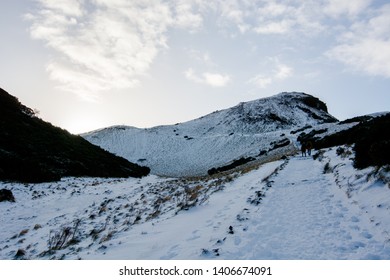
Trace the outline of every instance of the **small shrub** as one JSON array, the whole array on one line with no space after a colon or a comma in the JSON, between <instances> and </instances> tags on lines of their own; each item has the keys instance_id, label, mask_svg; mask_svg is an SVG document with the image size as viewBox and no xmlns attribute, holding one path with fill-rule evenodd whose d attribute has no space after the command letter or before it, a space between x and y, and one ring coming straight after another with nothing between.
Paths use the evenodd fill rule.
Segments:
<instances>
[{"instance_id":1,"label":"small shrub","mask_svg":"<svg viewBox=\"0 0 390 280\"><path fill-rule=\"evenodd\" d=\"M24 229L26 230L22 230L19 234L19 237L23 236L27 234L29 230L28 229Z\"/></svg>"},{"instance_id":2,"label":"small shrub","mask_svg":"<svg viewBox=\"0 0 390 280\"><path fill-rule=\"evenodd\" d=\"M40 229L41 228L43 227L39 224L36 224L33 229L36 230Z\"/></svg>"},{"instance_id":3,"label":"small shrub","mask_svg":"<svg viewBox=\"0 0 390 280\"><path fill-rule=\"evenodd\" d=\"M161 213L161 211L159 210L157 210L155 211L149 215L146 219L146 221L150 221L149 220L157 218Z\"/></svg>"},{"instance_id":4,"label":"small shrub","mask_svg":"<svg viewBox=\"0 0 390 280\"><path fill-rule=\"evenodd\" d=\"M78 228L80 224L81 220L78 219L74 221L72 226L64 226L58 231L51 231L49 235L48 246L50 251L53 250L60 250L71 244L74 244L78 242L75 238L75 237L78 231Z\"/></svg>"},{"instance_id":5,"label":"small shrub","mask_svg":"<svg viewBox=\"0 0 390 280\"><path fill-rule=\"evenodd\" d=\"M345 149L342 147L338 147L336 151L336 153L339 157L340 156L345 153Z\"/></svg>"},{"instance_id":6,"label":"small shrub","mask_svg":"<svg viewBox=\"0 0 390 280\"><path fill-rule=\"evenodd\" d=\"M327 162L324 167L323 172L325 174L331 173L332 171L332 169L329 162Z\"/></svg>"},{"instance_id":7,"label":"small shrub","mask_svg":"<svg viewBox=\"0 0 390 280\"><path fill-rule=\"evenodd\" d=\"M191 201L195 201L198 197L200 193L200 192L203 188L203 186L199 185L195 186L197 187L191 188L187 188L185 189L187 196L188 200Z\"/></svg>"},{"instance_id":8,"label":"small shrub","mask_svg":"<svg viewBox=\"0 0 390 280\"><path fill-rule=\"evenodd\" d=\"M338 147L336 150L336 154L344 159L345 158L352 155L352 153L350 149L342 147Z\"/></svg>"},{"instance_id":9,"label":"small shrub","mask_svg":"<svg viewBox=\"0 0 390 280\"><path fill-rule=\"evenodd\" d=\"M111 240L114 235L116 232L117 231L112 231L110 232L105 236L101 239L99 243L107 242L107 241Z\"/></svg>"},{"instance_id":10,"label":"small shrub","mask_svg":"<svg viewBox=\"0 0 390 280\"><path fill-rule=\"evenodd\" d=\"M322 150L320 150L316 153L312 155L314 156L312 156L314 160L315 160L319 159L317 160L322 161L323 159L324 151Z\"/></svg>"}]
</instances>

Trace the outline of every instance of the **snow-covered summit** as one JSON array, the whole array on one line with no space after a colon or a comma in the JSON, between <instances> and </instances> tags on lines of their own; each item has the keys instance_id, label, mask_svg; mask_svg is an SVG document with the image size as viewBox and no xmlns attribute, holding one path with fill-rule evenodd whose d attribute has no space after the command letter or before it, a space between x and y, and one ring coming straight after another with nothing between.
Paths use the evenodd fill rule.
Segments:
<instances>
[{"instance_id":1,"label":"snow-covered summit","mask_svg":"<svg viewBox=\"0 0 390 280\"><path fill-rule=\"evenodd\" d=\"M321 123L338 121L328 113L326 105L318 99L312 96L302 93L291 92L293 93L281 93L272 97L260 99L248 102L243 102L231 108L210 114L203 118L191 122L198 123L204 127L209 123L214 125L220 133L224 130L234 132L251 133L272 132L277 130L286 129L308 125L315 125Z\"/></svg>"},{"instance_id":2,"label":"snow-covered summit","mask_svg":"<svg viewBox=\"0 0 390 280\"><path fill-rule=\"evenodd\" d=\"M295 92L286 92L270 97L241 103L231 108L214 112L194 120L174 125L159 126L147 129L123 126L115 126L82 135L87 140L131 161L138 162L151 168L153 174L172 176L189 176L206 174L208 170L214 167L219 167L242 157L257 156L260 151L269 149L272 142L279 141L284 138L289 138L291 130L309 125L314 126L320 124L338 121L327 112L327 107L322 101L308 94ZM291 136L290 144L295 140L295 136Z\"/></svg>"}]
</instances>

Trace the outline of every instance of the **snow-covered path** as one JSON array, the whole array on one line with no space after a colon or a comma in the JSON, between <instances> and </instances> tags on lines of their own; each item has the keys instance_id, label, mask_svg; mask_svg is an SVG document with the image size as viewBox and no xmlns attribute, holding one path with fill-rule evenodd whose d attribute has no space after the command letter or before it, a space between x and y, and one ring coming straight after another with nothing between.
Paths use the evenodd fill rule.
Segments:
<instances>
[{"instance_id":1,"label":"snow-covered path","mask_svg":"<svg viewBox=\"0 0 390 280\"><path fill-rule=\"evenodd\" d=\"M267 193L267 197L263 201L259 214L250 218L247 234L248 238L241 238L246 241L228 253L226 258L251 259L390 259L390 249L381 236L372 230L373 226L363 217L359 216L359 209L348 200L345 194L335 185L333 175L323 175L323 164L310 158L301 158L297 157L291 159L284 169L274 178L273 186Z\"/></svg>"},{"instance_id":2,"label":"snow-covered path","mask_svg":"<svg viewBox=\"0 0 390 280\"><path fill-rule=\"evenodd\" d=\"M76 179L70 178L54 184L40 184L27 187L23 184L7 184L17 197L17 203L3 202L0 206L1 213L0 220L6 227L0 231L0 258L5 259L13 258L19 248L27 252L26 258L47 258L52 256L39 253L46 251L50 232L69 224L76 218L82 221L79 244L55 252L56 257L70 259L221 259L241 260L272 259L390 259L390 237L389 233L390 191L386 184L375 179L367 180L369 170L359 171L353 169L350 161L341 159L333 151L325 152L323 162L298 156L283 160L270 162L244 174L231 174L230 180L214 185L216 180L195 182L211 192L209 198L187 211L177 211L179 199L173 199L180 187L172 180L152 176L142 179L114 180ZM169 209L152 219L146 219L153 211L158 196L169 198L162 209ZM333 166L339 166L334 173L323 174L325 163L329 160ZM97 230L103 230L99 237L94 239L91 233ZM135 215L143 216L142 221L129 223L135 219ZM349 187L353 189L347 198L346 191ZM335 175L339 180L336 184Z\"/></svg>"},{"instance_id":3,"label":"snow-covered path","mask_svg":"<svg viewBox=\"0 0 390 280\"><path fill-rule=\"evenodd\" d=\"M215 193L206 205L198 206L168 219L144 223L118 238L120 245L110 247L104 255L89 254L86 258L147 259L206 259L210 258L225 259L390 259L390 249L388 243L368 220L335 183L332 174L323 174L323 163L309 158L294 157L283 164L282 161L266 164L256 170L242 176L227 184L223 191ZM256 197L259 191L263 194L259 205L249 202ZM280 169L264 182L266 177L273 173L276 167Z\"/></svg>"}]
</instances>

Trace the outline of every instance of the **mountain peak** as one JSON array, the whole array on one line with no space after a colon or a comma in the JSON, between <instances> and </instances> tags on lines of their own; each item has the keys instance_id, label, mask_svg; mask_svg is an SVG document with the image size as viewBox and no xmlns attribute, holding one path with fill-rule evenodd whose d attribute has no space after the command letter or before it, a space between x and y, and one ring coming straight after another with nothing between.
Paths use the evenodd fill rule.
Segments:
<instances>
[{"instance_id":1,"label":"mountain peak","mask_svg":"<svg viewBox=\"0 0 390 280\"><path fill-rule=\"evenodd\" d=\"M296 92L284 92L276 95L247 102L242 102L231 108L223 110L213 114L215 117L224 119L223 124L226 124L228 131L232 129L244 133L249 133L270 132L283 129L288 129L292 127L296 127L326 123L336 122L338 120L328 113L326 104L316 97L304 93Z\"/></svg>"},{"instance_id":2,"label":"mountain peak","mask_svg":"<svg viewBox=\"0 0 390 280\"><path fill-rule=\"evenodd\" d=\"M335 118L328 113L325 103L314 97L304 93L290 92L288 93L281 93L274 96L241 103L233 107L215 112L191 121L174 125L159 126L148 129L139 129L132 127L113 127L89 133L83 135L87 140L131 161L143 163L150 167L154 174L170 176L191 176L207 174L209 169L235 162L241 158L253 158L259 155L260 151L273 149L276 142L283 140L283 144L288 145L290 150L294 150L291 139L280 139L280 135L288 135L290 131L305 126L336 122Z\"/></svg>"},{"instance_id":3,"label":"mountain peak","mask_svg":"<svg viewBox=\"0 0 390 280\"><path fill-rule=\"evenodd\" d=\"M297 101L300 101L306 105L313 108L324 111L324 112L328 113L328 110L326 104L318 98L308 94L301 92L283 92L279 94L283 98L288 98L297 99Z\"/></svg>"}]
</instances>

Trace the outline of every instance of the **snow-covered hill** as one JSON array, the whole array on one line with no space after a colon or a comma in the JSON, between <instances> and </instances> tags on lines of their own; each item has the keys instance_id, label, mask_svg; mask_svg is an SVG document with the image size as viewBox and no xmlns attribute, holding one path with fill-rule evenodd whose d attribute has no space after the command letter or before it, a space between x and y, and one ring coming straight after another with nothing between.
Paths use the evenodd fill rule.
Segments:
<instances>
[{"instance_id":1,"label":"snow-covered hill","mask_svg":"<svg viewBox=\"0 0 390 280\"><path fill-rule=\"evenodd\" d=\"M0 188L12 189L16 202L0 202L0 225L0 259L229 259L390 259L390 178L385 167L381 169L370 168L355 170L352 165L353 149L345 145L342 150L336 147L315 152L316 159L297 155L244 170L211 178L195 179L177 179L161 178L153 175L140 179L67 178L57 183L32 184L0 183Z\"/></svg>"},{"instance_id":2,"label":"snow-covered hill","mask_svg":"<svg viewBox=\"0 0 390 280\"><path fill-rule=\"evenodd\" d=\"M113 127L83 135L90 141L131 160L150 166L155 174L177 176L173 177L152 175L142 178L114 179L67 177L58 182L31 184L0 182L2 193L12 191L15 203L0 197L0 259L385 259L390 260L390 169L387 161L377 167L355 169L358 138L366 139L362 132L372 131L377 141L366 142L368 147L379 147L382 156L388 154L388 135L384 133L388 125L388 113L366 116L338 122L327 113L326 105L314 97L301 93L283 93L273 97L249 102L181 124L144 129L128 127ZM314 145L323 144L311 157L302 157L297 150L297 137L312 140ZM210 168L227 164L239 158L250 159L247 164L209 176L187 176L192 175L205 175Z\"/></svg>"},{"instance_id":3,"label":"snow-covered hill","mask_svg":"<svg viewBox=\"0 0 390 280\"><path fill-rule=\"evenodd\" d=\"M244 103L228 109L215 112L195 120L174 125L160 126L148 129L141 129L133 127L119 126L107 128L82 135L87 140L129 160L150 167L153 174L169 176L184 176L205 175L209 169L226 165L237 159L250 157L258 158L261 151L273 150L280 142L284 148L278 155L288 154L295 151L294 143L297 135L292 135L291 131L302 127L335 122L335 118L328 113L326 105L315 97L302 93L293 92L291 93L281 93L275 96Z\"/></svg>"}]
</instances>

